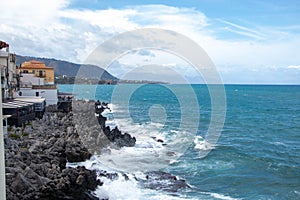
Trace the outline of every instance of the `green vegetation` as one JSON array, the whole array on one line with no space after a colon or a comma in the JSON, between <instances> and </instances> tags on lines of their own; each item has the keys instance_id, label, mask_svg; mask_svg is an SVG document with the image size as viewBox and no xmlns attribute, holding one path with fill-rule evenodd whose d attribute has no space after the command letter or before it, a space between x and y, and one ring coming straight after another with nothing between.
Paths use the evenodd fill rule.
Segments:
<instances>
[{"instance_id":1,"label":"green vegetation","mask_svg":"<svg viewBox=\"0 0 300 200\"><path fill-rule=\"evenodd\" d=\"M9 137L15 139L19 139L20 137L20 135L15 133L10 133L12 134L8 134Z\"/></svg>"},{"instance_id":2,"label":"green vegetation","mask_svg":"<svg viewBox=\"0 0 300 200\"><path fill-rule=\"evenodd\" d=\"M23 133L22 134L23 137L28 137L29 135L29 133L25 132Z\"/></svg>"}]
</instances>

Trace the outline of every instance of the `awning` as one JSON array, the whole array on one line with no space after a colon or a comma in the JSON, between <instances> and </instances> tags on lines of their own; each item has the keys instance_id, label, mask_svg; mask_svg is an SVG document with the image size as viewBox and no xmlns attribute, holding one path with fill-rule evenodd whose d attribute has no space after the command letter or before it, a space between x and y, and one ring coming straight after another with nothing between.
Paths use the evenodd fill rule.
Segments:
<instances>
[{"instance_id":1,"label":"awning","mask_svg":"<svg viewBox=\"0 0 300 200\"><path fill-rule=\"evenodd\" d=\"M43 103L45 100L45 98L37 97L18 97L13 100L18 101L33 103Z\"/></svg>"},{"instance_id":2,"label":"awning","mask_svg":"<svg viewBox=\"0 0 300 200\"><path fill-rule=\"evenodd\" d=\"M11 100L13 101L3 102L2 104L2 108L5 108L3 109L8 108L8 109L11 108L20 108L28 106L31 106L35 103L30 102L15 100Z\"/></svg>"},{"instance_id":3,"label":"awning","mask_svg":"<svg viewBox=\"0 0 300 200\"><path fill-rule=\"evenodd\" d=\"M2 120L6 119L12 116L13 115L3 115L2 118Z\"/></svg>"}]
</instances>

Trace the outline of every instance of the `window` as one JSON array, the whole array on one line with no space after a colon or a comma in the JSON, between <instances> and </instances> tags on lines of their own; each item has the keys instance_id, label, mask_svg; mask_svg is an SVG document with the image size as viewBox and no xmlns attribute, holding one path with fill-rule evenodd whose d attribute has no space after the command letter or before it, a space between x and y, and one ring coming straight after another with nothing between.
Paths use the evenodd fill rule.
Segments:
<instances>
[{"instance_id":1,"label":"window","mask_svg":"<svg viewBox=\"0 0 300 200\"><path fill-rule=\"evenodd\" d=\"M39 96L39 92L36 92L36 96L38 97Z\"/></svg>"},{"instance_id":2,"label":"window","mask_svg":"<svg viewBox=\"0 0 300 200\"><path fill-rule=\"evenodd\" d=\"M43 76L43 71L41 69L39 72L39 76Z\"/></svg>"},{"instance_id":3,"label":"window","mask_svg":"<svg viewBox=\"0 0 300 200\"><path fill-rule=\"evenodd\" d=\"M20 90L19 92L19 96L22 96L22 92Z\"/></svg>"}]
</instances>

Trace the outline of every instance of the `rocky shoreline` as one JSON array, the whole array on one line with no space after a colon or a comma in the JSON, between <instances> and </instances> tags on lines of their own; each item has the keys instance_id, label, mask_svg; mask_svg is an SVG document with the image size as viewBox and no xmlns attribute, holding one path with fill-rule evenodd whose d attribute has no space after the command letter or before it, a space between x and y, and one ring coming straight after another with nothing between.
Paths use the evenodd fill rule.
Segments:
<instances>
[{"instance_id":1,"label":"rocky shoreline","mask_svg":"<svg viewBox=\"0 0 300 200\"><path fill-rule=\"evenodd\" d=\"M82 166L71 168L66 167L66 163L75 163L87 160L94 154L100 154L102 149L107 147L116 148L120 148L123 146L133 146L136 140L128 134L122 134L121 132L111 131L105 135L105 119L102 125L99 117L103 111L105 105L97 111L99 115L95 115L95 110L97 102L89 101L75 101L73 104L73 110L71 113L51 112L46 112L43 118L31 122L21 128L12 127L5 136L6 174L6 191L8 200L27 199L46 199L95 200L100 198L94 196L93 191L102 185L101 179L104 178L112 179L125 178L125 180L129 180L128 176L124 173L121 178L117 173L111 173L101 170L89 170ZM165 172L148 172L143 179L137 178L134 179L143 187L155 190L161 190L175 193L178 189L189 188L188 184L174 176ZM117 140L110 140L112 133ZM168 181L168 185L164 184Z\"/></svg>"},{"instance_id":2,"label":"rocky shoreline","mask_svg":"<svg viewBox=\"0 0 300 200\"><path fill-rule=\"evenodd\" d=\"M84 168L86 167L66 168L66 162L79 162L84 161L90 158L91 154L80 140L77 130L74 128L72 112L68 114L62 113L46 113L42 119L33 121L22 128L11 128L5 138L6 172L6 185L7 199L17 200L18 199L76 199L93 200L98 199L90 193L95 190L97 186L102 184L97 178L96 171L91 171Z\"/></svg>"},{"instance_id":3,"label":"rocky shoreline","mask_svg":"<svg viewBox=\"0 0 300 200\"><path fill-rule=\"evenodd\" d=\"M107 118L102 115L102 113L106 110L110 110L107 103L103 102L101 103L99 100L95 102L95 113L97 117L98 121L99 124L102 130L105 135L109 140L111 142L115 144L119 147L132 147L134 146L136 142L136 138L127 133L123 133L117 128L119 127L115 127L111 130L109 126L106 126L106 124Z\"/></svg>"}]
</instances>

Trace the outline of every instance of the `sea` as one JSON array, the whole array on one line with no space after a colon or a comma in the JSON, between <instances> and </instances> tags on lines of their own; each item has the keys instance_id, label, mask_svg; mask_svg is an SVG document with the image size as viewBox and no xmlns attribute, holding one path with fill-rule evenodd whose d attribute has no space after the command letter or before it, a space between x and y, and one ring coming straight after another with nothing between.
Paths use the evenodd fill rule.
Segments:
<instances>
[{"instance_id":1,"label":"sea","mask_svg":"<svg viewBox=\"0 0 300 200\"><path fill-rule=\"evenodd\" d=\"M107 125L116 126L122 131L137 137L136 147L125 147L118 150L111 150L109 154L95 155L89 160L81 164L91 169L104 169L110 172L125 173L130 177L138 176L143 178L145 171L160 170L173 174L180 179L184 179L191 187L173 192L157 189L153 190L142 187L133 177L126 181L122 178L112 180L100 179L105 183L94 192L99 198L108 198L112 200L121 199L220 199L228 200L239 199L259 199L263 200L276 199L300 199L300 85L224 85L225 96L217 95L213 98L222 98L226 104L224 123L218 136L216 143L212 144L206 141L207 132L215 119L213 118L212 93L209 86L203 84L185 85L162 85L158 84L132 85L58 85L59 92L73 92L77 99L108 101L111 110L103 114L108 118ZM160 156L165 153L169 145L176 156L169 159ZM200 156L202 151L208 152L207 156ZM166 144L157 143L156 139L160 139Z\"/></svg>"}]
</instances>

